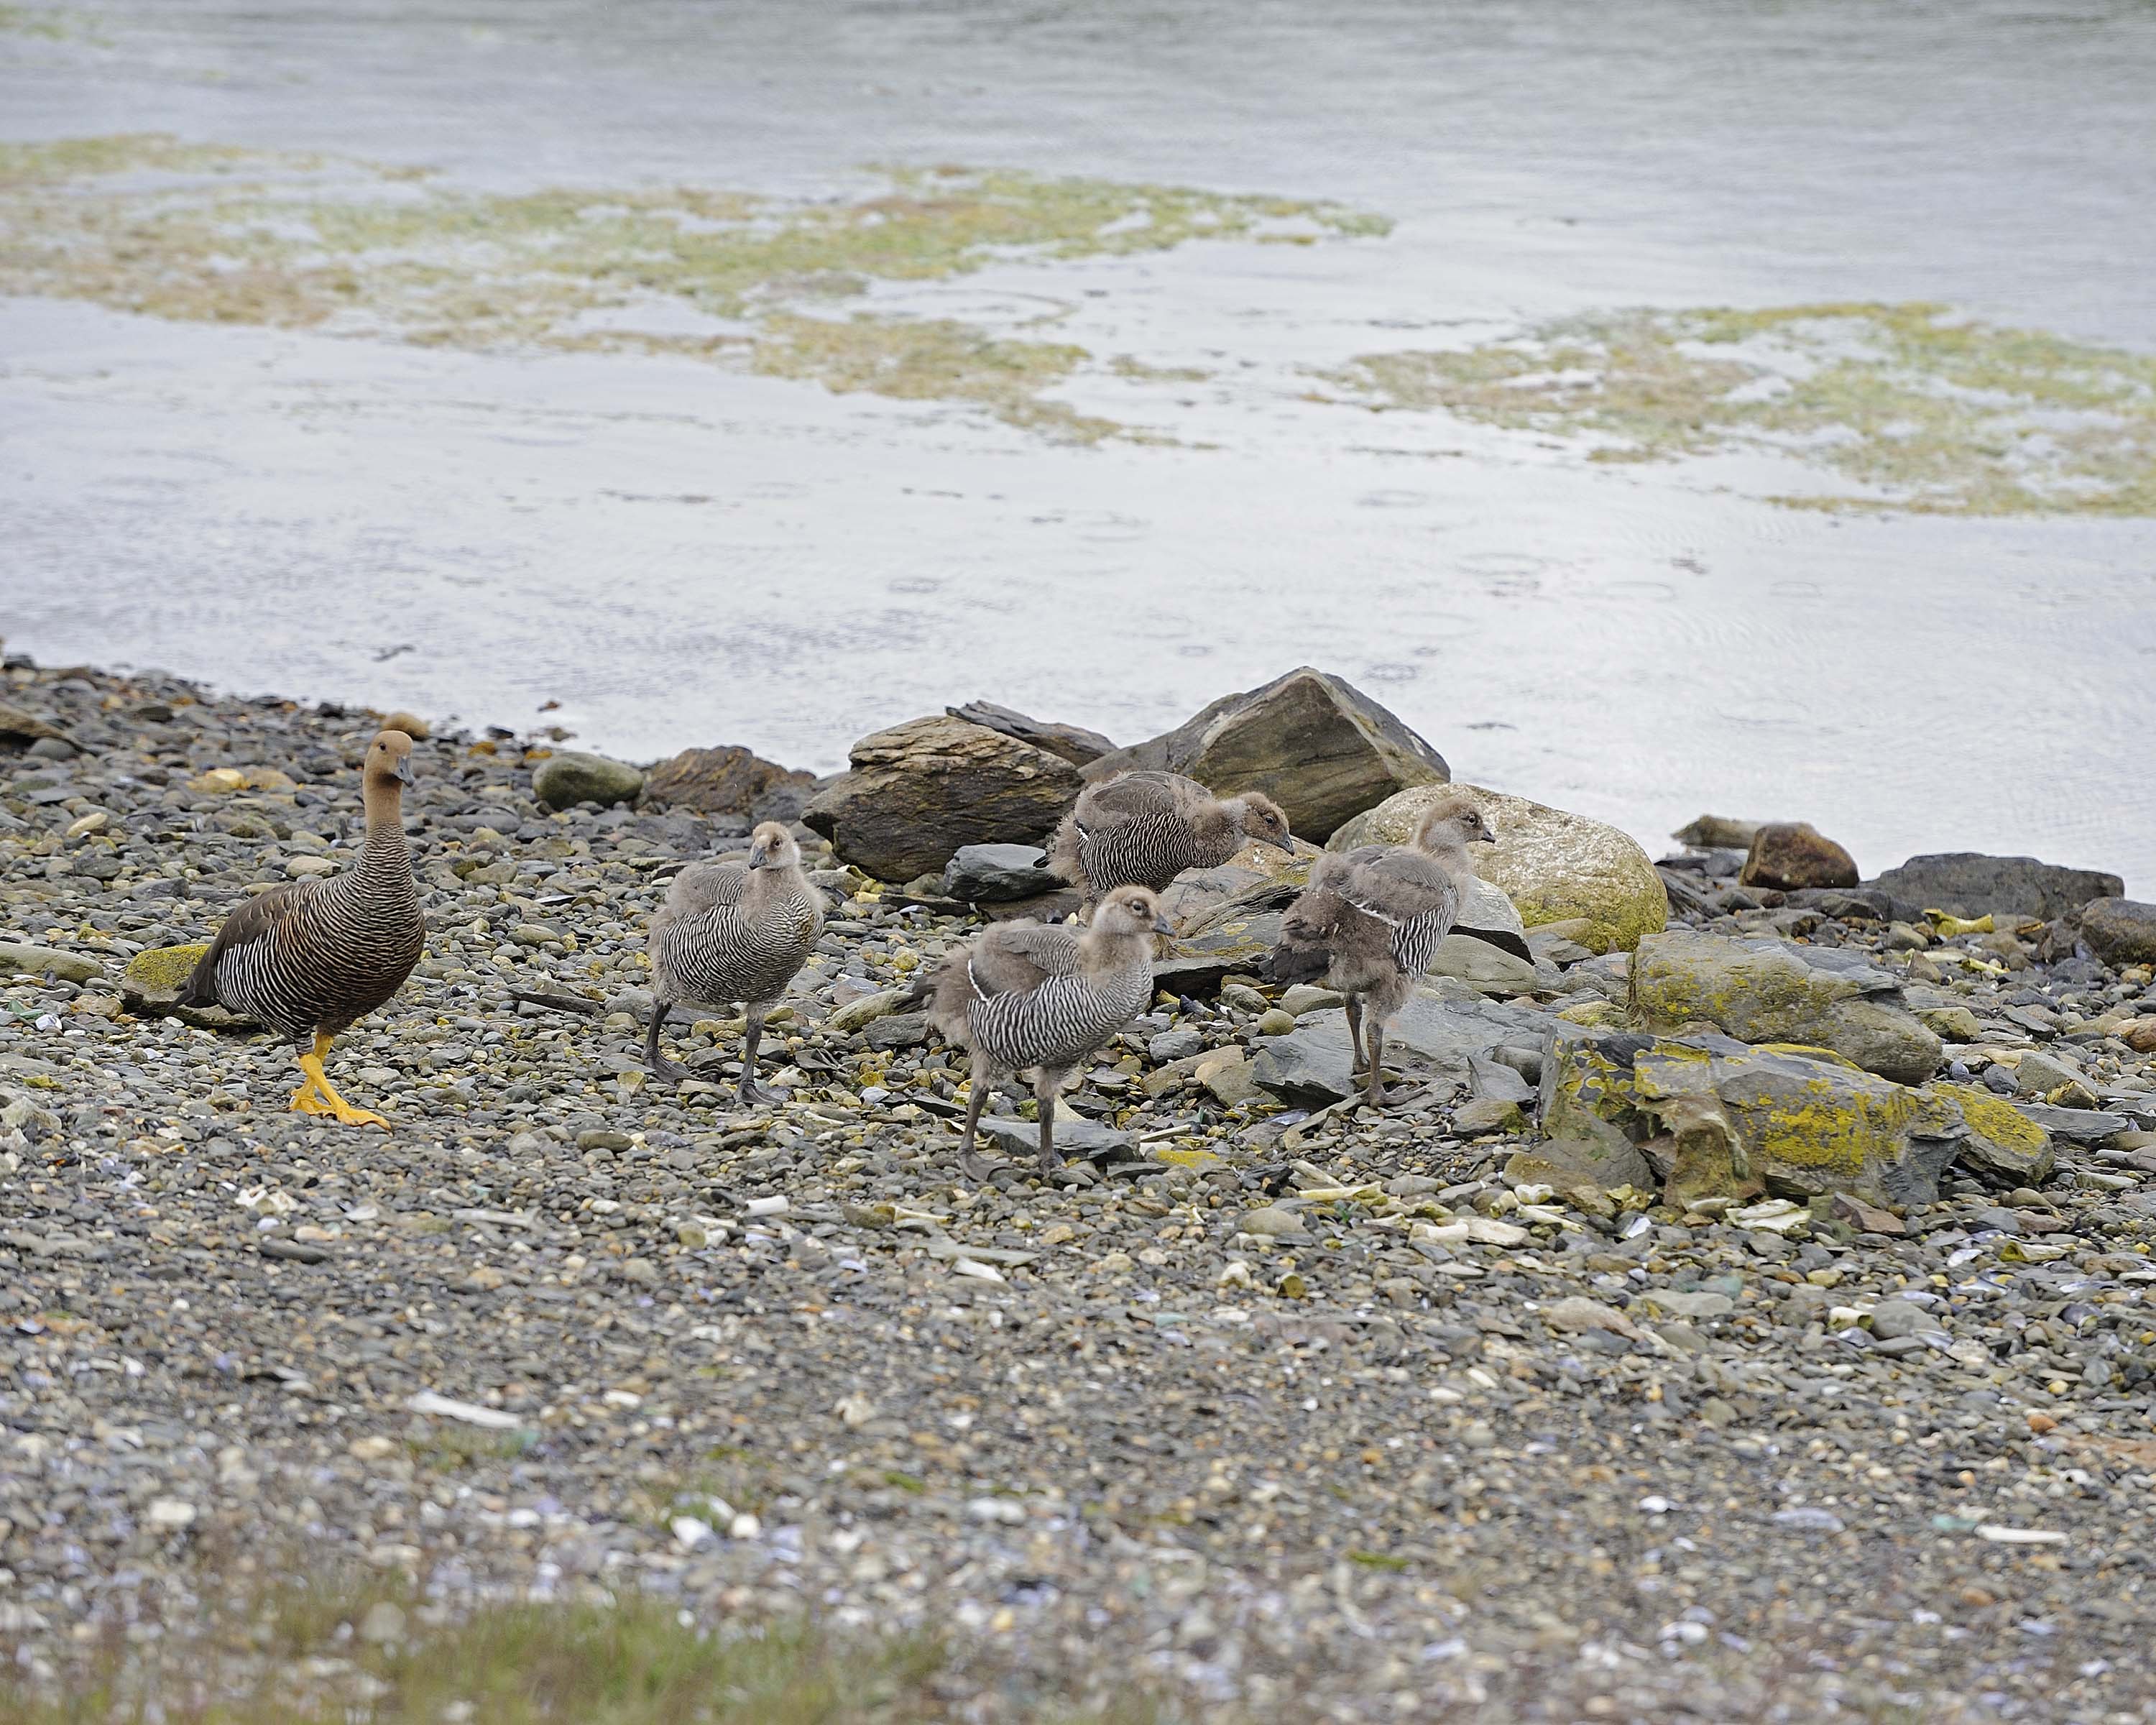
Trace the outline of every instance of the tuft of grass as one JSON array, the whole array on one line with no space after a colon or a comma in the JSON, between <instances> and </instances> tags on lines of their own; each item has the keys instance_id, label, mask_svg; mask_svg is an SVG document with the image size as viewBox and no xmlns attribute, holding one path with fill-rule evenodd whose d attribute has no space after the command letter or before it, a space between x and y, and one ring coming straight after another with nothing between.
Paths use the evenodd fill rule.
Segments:
<instances>
[{"instance_id":1,"label":"tuft of grass","mask_svg":"<svg viewBox=\"0 0 2156 1725\"><path fill-rule=\"evenodd\" d=\"M1980 516L2071 513L2125 516L2156 516L2156 357L1957 317L1938 304L1853 302L1755 310L1636 311L1565 320L1470 349L1361 355L1329 378L1365 405L1408 410L1443 409L1491 425L1584 439L1594 461L1644 461L1751 449L1793 455L1871 488L1868 495L1782 497L1774 501L1810 508L1879 508Z\"/></svg>"},{"instance_id":2,"label":"tuft of grass","mask_svg":"<svg viewBox=\"0 0 2156 1725\"><path fill-rule=\"evenodd\" d=\"M922 1635L839 1638L810 1624L702 1625L675 1603L640 1596L572 1603L494 1603L456 1614L377 1582L351 1588L300 1583L244 1601L223 1601L198 1619L185 1614L156 1638L114 1637L73 1652L64 1669L37 1671L36 1658L0 1662L0 1717L18 1725L925 1725L949 1718L964 1696L991 1686L1018 1705L998 1717L1080 1725L1165 1725L1168 1716L1153 1700L1130 1688L1090 1697L1027 1672L963 1670L941 1643Z\"/></svg>"},{"instance_id":3,"label":"tuft of grass","mask_svg":"<svg viewBox=\"0 0 2156 1725\"><path fill-rule=\"evenodd\" d=\"M875 315L832 316L830 308L882 284L949 280L998 264L1039 265L1163 251L1198 240L1306 242L1383 234L1386 219L1323 202L953 167L876 169L877 187L855 198L788 202L711 187L550 188L513 196L459 192L417 172L346 159L189 145L163 136L124 135L0 146L0 292L82 299L144 316L386 336L424 345L672 353L908 401L951 400L1061 441L1094 442L1123 429L1040 397L1092 358L1077 346L1008 340L964 322Z\"/></svg>"}]
</instances>

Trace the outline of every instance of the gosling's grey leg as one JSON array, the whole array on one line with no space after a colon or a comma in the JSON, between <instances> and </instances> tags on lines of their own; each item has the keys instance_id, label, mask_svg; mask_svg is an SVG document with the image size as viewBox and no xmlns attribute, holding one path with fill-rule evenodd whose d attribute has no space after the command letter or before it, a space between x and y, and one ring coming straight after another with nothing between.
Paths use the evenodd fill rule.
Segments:
<instances>
[{"instance_id":1,"label":"gosling's grey leg","mask_svg":"<svg viewBox=\"0 0 2156 1725\"><path fill-rule=\"evenodd\" d=\"M1368 1026L1369 1050L1367 1078L1366 1101L1368 1106L1375 1110L1384 1106L1386 1098L1382 1082L1381 1068L1383 1029L1382 1022L1373 1014Z\"/></svg>"},{"instance_id":2,"label":"gosling's grey leg","mask_svg":"<svg viewBox=\"0 0 2156 1725\"><path fill-rule=\"evenodd\" d=\"M1052 1175L1062 1164L1053 1142L1055 1101L1065 1072L1042 1068L1038 1071L1034 1087L1040 1130L1039 1154L1043 1177Z\"/></svg>"},{"instance_id":3,"label":"gosling's grey leg","mask_svg":"<svg viewBox=\"0 0 2156 1725\"><path fill-rule=\"evenodd\" d=\"M675 1083L690 1076L688 1069L665 1059L660 1051L660 1040L661 1031L670 1014L673 1003L661 1001L654 1003L649 1022L645 1045L646 1063L655 1076Z\"/></svg>"},{"instance_id":4,"label":"gosling's grey leg","mask_svg":"<svg viewBox=\"0 0 2156 1725\"><path fill-rule=\"evenodd\" d=\"M754 1082L759 1042L769 1004L745 1004L746 1030L738 1095L740 1104L744 1108L761 1104L773 1104L781 1100L778 1093Z\"/></svg>"},{"instance_id":5,"label":"gosling's grey leg","mask_svg":"<svg viewBox=\"0 0 2156 1725\"><path fill-rule=\"evenodd\" d=\"M958 1159L965 1177L978 1184L988 1178L989 1167L974 1154L978 1122L990 1086L989 1063L984 1055L976 1051L973 1060L969 1081L970 1090L968 1106L962 1132Z\"/></svg>"},{"instance_id":6,"label":"gosling's grey leg","mask_svg":"<svg viewBox=\"0 0 2156 1725\"><path fill-rule=\"evenodd\" d=\"M1353 1056L1351 1070L1352 1073L1360 1073L1364 1070L1366 1060L1363 1035L1361 1002L1358 997L1351 994L1345 999L1344 1007L1347 1024L1350 1032Z\"/></svg>"}]
</instances>

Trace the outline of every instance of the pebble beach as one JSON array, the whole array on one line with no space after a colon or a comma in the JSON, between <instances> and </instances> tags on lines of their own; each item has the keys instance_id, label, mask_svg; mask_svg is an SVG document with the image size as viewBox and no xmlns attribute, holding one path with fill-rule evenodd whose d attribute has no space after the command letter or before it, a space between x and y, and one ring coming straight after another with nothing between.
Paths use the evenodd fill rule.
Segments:
<instances>
[{"instance_id":1,"label":"pebble beach","mask_svg":"<svg viewBox=\"0 0 2156 1725\"><path fill-rule=\"evenodd\" d=\"M696 1075L675 1091L645 1074L644 924L682 861L744 849L750 816L536 800L532 778L560 738L414 730L407 815L430 933L403 991L338 1042L331 1073L392 1129L341 1128L288 1111L290 1050L171 1003L154 955L201 941L251 888L342 866L357 842L357 763L387 716L13 658L0 698L18 727L0 750L0 1639L18 1698L42 1693L93 1645L181 1638L234 1572L338 1571L397 1583L421 1615L501 1599L659 1598L708 1625L817 1622L844 1637L932 1631L949 1650L946 1717L1070 1717L1133 1682L1152 1719L2146 1719L2156 1386L2156 988L2147 964L2106 964L2056 921L1955 932L1813 895L1748 891L1706 858L1670 868L1671 928L1795 941L1878 971L1944 1039L1942 1071L2051 1122L2046 1170L2030 1184L1960 1161L1924 1202L1671 1205L1650 1191L1522 1178L1538 1136L1529 1079L1481 1064L1468 1082L1409 1081L1388 1110L1288 1105L1249 1076L1335 1002L1234 973L1168 986L1068 1096L1062 1175L1037 1178L1016 1091L983 1122L1008 1163L976 1186L956 1162L964 1070L903 996L982 913L927 886L875 881L797 824L830 920L763 1044L777 1106L734 1106L738 1021L677 1018L669 1041ZM1439 1004L1501 1018L1511 1045L1617 1019L1629 1000L1626 956L1558 942L1507 988L1440 980ZM348 1702L352 1667L318 1658L284 1674L309 1695Z\"/></svg>"}]
</instances>

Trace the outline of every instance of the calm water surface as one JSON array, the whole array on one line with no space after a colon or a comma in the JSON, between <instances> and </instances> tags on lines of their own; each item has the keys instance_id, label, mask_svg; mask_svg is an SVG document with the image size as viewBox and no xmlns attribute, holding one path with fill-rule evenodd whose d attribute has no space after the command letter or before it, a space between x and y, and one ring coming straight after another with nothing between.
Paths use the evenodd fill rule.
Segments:
<instances>
[{"instance_id":1,"label":"calm water surface","mask_svg":"<svg viewBox=\"0 0 2156 1725\"><path fill-rule=\"evenodd\" d=\"M367 700L523 726L545 701L591 745L638 757L726 740L820 769L872 726L978 695L1136 738L1302 660L1338 670L1395 706L1469 778L1614 819L1650 843L1697 811L1814 819L1876 870L1920 849L2013 849L2116 870L2156 893L2156 523L1833 516L1776 508L1740 461L1589 468L1573 453L1430 416L1364 415L1306 402L1306 372L1358 352L1604 307L1936 298L1989 318L2147 350L2156 335L2156 9L2145 5L1525 3L592 5L552 0L228 6L163 0L100 7L81 32L0 38L0 133L17 140L132 131L427 165L474 187L701 182L783 194L825 192L869 162L958 162L1338 198L1395 218L1391 238L1300 249L1225 244L1070 266L1059 329L1093 350L1159 362L1229 350L1253 364L1161 405L1186 447L1059 448L954 407L891 402L654 357L482 355L249 328L170 325L62 301L0 301L0 631L42 657L156 664L231 686ZM889 307L972 318L1040 289L1040 271L995 271L882 295Z\"/></svg>"}]
</instances>

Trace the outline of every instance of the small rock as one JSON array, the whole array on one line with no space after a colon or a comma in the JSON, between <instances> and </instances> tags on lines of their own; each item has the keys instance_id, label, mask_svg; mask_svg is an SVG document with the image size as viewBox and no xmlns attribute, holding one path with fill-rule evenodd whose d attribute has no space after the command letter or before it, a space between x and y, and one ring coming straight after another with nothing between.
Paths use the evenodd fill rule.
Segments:
<instances>
[{"instance_id":1,"label":"small rock","mask_svg":"<svg viewBox=\"0 0 2156 1725\"><path fill-rule=\"evenodd\" d=\"M103 975L103 968L96 957L25 943L0 942L0 973L13 972L47 974L74 983L85 983Z\"/></svg>"},{"instance_id":2,"label":"small rock","mask_svg":"<svg viewBox=\"0 0 2156 1725\"><path fill-rule=\"evenodd\" d=\"M550 809L567 809L586 801L604 806L634 803L644 789L644 776L639 768L594 754L565 750L542 761L533 775L532 793L537 800Z\"/></svg>"},{"instance_id":3,"label":"small rock","mask_svg":"<svg viewBox=\"0 0 2156 1725\"><path fill-rule=\"evenodd\" d=\"M1941 1329L1938 1322L1924 1308L1907 1301L1892 1298L1880 1301L1873 1309L1871 1322L1871 1334L1881 1339L1897 1339Z\"/></svg>"},{"instance_id":4,"label":"small rock","mask_svg":"<svg viewBox=\"0 0 2156 1725\"><path fill-rule=\"evenodd\" d=\"M1491 1096L1474 1099L1460 1105L1453 1113L1452 1123L1456 1132L1471 1135L1518 1130L1526 1123L1518 1101Z\"/></svg>"},{"instance_id":5,"label":"small rock","mask_svg":"<svg viewBox=\"0 0 2156 1725\"><path fill-rule=\"evenodd\" d=\"M947 897L968 903L1009 902L1034 897L1061 884L1046 868L1046 853L1035 845L1014 844L985 844L962 845L952 856L941 877L939 891Z\"/></svg>"},{"instance_id":6,"label":"small rock","mask_svg":"<svg viewBox=\"0 0 2156 1725\"><path fill-rule=\"evenodd\" d=\"M1292 1211L1266 1206L1245 1213L1236 1224L1240 1231L1261 1237L1281 1238L1304 1235L1307 1231L1300 1216Z\"/></svg>"},{"instance_id":7,"label":"small rock","mask_svg":"<svg viewBox=\"0 0 2156 1725\"><path fill-rule=\"evenodd\" d=\"M1298 983L1290 987L1282 994L1280 1004L1283 1009L1297 1017L1318 1010L1341 1006L1344 999L1337 991L1308 983Z\"/></svg>"},{"instance_id":8,"label":"small rock","mask_svg":"<svg viewBox=\"0 0 2156 1725\"><path fill-rule=\"evenodd\" d=\"M1812 888L1847 888L1857 886L1860 872L1847 850L1805 823L1763 824L1757 830L1738 880L1742 885L1786 891Z\"/></svg>"},{"instance_id":9,"label":"small rock","mask_svg":"<svg viewBox=\"0 0 2156 1725\"><path fill-rule=\"evenodd\" d=\"M1286 1034L1296 1029L1296 1019L1294 1014L1282 1008L1276 1007L1267 1009L1257 1020L1255 1028L1257 1034L1269 1037Z\"/></svg>"},{"instance_id":10,"label":"small rock","mask_svg":"<svg viewBox=\"0 0 2156 1725\"><path fill-rule=\"evenodd\" d=\"M370 1645L384 1646L397 1644L404 1639L407 1629L407 1616L403 1609L392 1601L380 1600L369 1606L357 1628L358 1639Z\"/></svg>"}]
</instances>

